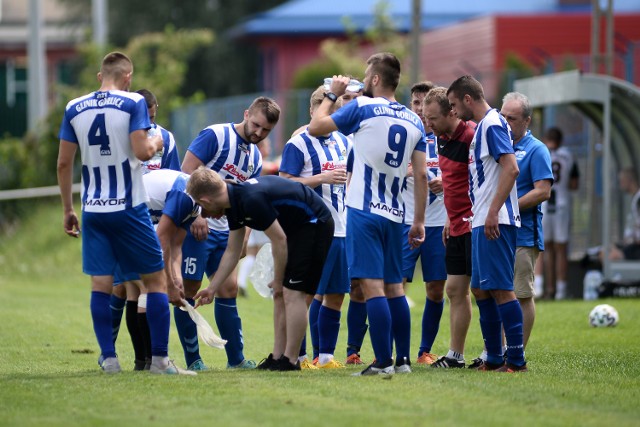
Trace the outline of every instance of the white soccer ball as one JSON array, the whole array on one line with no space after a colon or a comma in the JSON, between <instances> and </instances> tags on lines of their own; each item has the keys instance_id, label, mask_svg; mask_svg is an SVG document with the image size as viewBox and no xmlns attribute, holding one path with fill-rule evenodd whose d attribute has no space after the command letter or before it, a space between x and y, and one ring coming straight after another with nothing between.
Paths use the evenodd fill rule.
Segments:
<instances>
[{"instance_id":1,"label":"white soccer ball","mask_svg":"<svg viewBox=\"0 0 640 427\"><path fill-rule=\"evenodd\" d=\"M613 306L606 304L601 304L594 307L591 311L589 315L589 322L591 326L596 327L608 327L617 325L619 320L619 315L617 311Z\"/></svg>"}]
</instances>

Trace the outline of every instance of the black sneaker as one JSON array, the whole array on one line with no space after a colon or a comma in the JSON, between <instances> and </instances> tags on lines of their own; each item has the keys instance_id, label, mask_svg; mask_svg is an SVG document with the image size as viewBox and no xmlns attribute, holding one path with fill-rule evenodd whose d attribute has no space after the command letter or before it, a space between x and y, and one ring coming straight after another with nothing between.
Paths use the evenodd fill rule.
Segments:
<instances>
[{"instance_id":1,"label":"black sneaker","mask_svg":"<svg viewBox=\"0 0 640 427\"><path fill-rule=\"evenodd\" d=\"M256 369L265 370L272 370L272 367L276 366L279 362L273 358L273 354L269 354L267 358L263 359L262 360L257 366Z\"/></svg>"},{"instance_id":2,"label":"black sneaker","mask_svg":"<svg viewBox=\"0 0 640 427\"><path fill-rule=\"evenodd\" d=\"M433 363L430 367L437 368L464 368L465 364L464 360L459 360L454 358L450 358L445 356L442 356Z\"/></svg>"},{"instance_id":3,"label":"black sneaker","mask_svg":"<svg viewBox=\"0 0 640 427\"><path fill-rule=\"evenodd\" d=\"M468 367L468 369L478 369L484 364L484 360L482 358L478 357L478 358L473 359L471 364Z\"/></svg>"},{"instance_id":4,"label":"black sneaker","mask_svg":"<svg viewBox=\"0 0 640 427\"><path fill-rule=\"evenodd\" d=\"M141 360L135 359L134 362L134 371L143 371L145 370L146 362L145 360Z\"/></svg>"},{"instance_id":5,"label":"black sneaker","mask_svg":"<svg viewBox=\"0 0 640 427\"><path fill-rule=\"evenodd\" d=\"M395 373L396 371L394 367L393 360L389 359L387 363L383 365L375 362L368 366L367 368L360 372L352 374L352 376L362 376L381 375L387 377L389 377Z\"/></svg>"},{"instance_id":6,"label":"black sneaker","mask_svg":"<svg viewBox=\"0 0 640 427\"><path fill-rule=\"evenodd\" d=\"M279 371L300 371L301 369L299 361L298 361L293 365L287 357L283 355L277 361L275 366L270 370Z\"/></svg>"}]
</instances>

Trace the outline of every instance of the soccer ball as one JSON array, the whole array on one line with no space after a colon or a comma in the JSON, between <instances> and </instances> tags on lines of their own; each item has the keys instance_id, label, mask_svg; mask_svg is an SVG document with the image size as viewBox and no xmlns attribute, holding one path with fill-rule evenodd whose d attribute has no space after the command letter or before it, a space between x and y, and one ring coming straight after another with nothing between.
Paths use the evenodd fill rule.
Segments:
<instances>
[{"instance_id":1,"label":"soccer ball","mask_svg":"<svg viewBox=\"0 0 640 427\"><path fill-rule=\"evenodd\" d=\"M604 327L617 326L619 319L619 315L616 309L610 305L606 304L600 304L592 309L589 315L589 322L591 326L596 327Z\"/></svg>"}]
</instances>

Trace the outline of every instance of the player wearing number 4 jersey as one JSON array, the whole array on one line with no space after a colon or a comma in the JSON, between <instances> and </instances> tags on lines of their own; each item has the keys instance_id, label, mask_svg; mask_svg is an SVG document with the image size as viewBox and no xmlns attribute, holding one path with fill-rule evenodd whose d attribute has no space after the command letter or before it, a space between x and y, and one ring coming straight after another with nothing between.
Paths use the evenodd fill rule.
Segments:
<instances>
[{"instance_id":1,"label":"player wearing number 4 jersey","mask_svg":"<svg viewBox=\"0 0 640 427\"><path fill-rule=\"evenodd\" d=\"M149 159L163 146L161 137L147 138L147 131L151 126L145 101L141 95L127 92L131 83L133 68L131 60L123 53L113 52L104 57L98 77L101 84L100 90L70 101L67 105L61 126L58 165L58 178L64 210L63 223L68 236L77 237L80 231L77 217L73 209L72 196L73 160L79 147L82 159L82 221L84 226L82 252L84 273L91 275L92 291L90 305L94 329L101 351L102 369L108 373L117 373L121 370L112 339L112 319L109 304L115 268L119 264L124 271L137 271L148 289L147 313L151 335L152 357L151 372L169 374L185 373L168 360L169 311L166 280L161 248L144 203L149 200L143 184L141 162Z\"/></svg>"},{"instance_id":2,"label":"player wearing number 4 jersey","mask_svg":"<svg viewBox=\"0 0 640 427\"><path fill-rule=\"evenodd\" d=\"M309 126L309 133L317 137L339 129L343 134L353 134L354 146L353 171L347 196L347 254L351 278L360 279L365 296L371 336L376 362L363 371L361 375L388 374L395 372L410 372L410 315L402 284L402 258L403 194L409 161L418 166L426 163L424 131L422 121L417 115L395 100L395 92L400 76L400 63L394 55L387 53L377 53L368 58L364 81L364 95L330 115L331 109L338 96L343 94L349 81L347 77L335 76L330 90L314 115ZM415 189L415 217L409 233L410 245L415 248L425 240L424 217L426 199L426 170L417 167L414 171ZM390 337L392 328L397 350L396 368L394 370Z\"/></svg>"}]
</instances>

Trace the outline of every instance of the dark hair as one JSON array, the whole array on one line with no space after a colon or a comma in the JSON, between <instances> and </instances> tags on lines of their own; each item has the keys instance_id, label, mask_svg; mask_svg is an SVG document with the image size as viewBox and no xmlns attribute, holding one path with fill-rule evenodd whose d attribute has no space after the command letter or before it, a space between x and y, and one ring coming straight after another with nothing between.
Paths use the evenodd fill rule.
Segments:
<instances>
[{"instance_id":1,"label":"dark hair","mask_svg":"<svg viewBox=\"0 0 640 427\"><path fill-rule=\"evenodd\" d=\"M469 75L465 75L455 80L450 86L447 91L447 95L453 94L457 99L462 99L465 95L469 95L474 101L478 101L484 99L484 95L483 88L479 81L473 77Z\"/></svg>"},{"instance_id":2,"label":"dark hair","mask_svg":"<svg viewBox=\"0 0 640 427\"><path fill-rule=\"evenodd\" d=\"M559 128L555 127L550 127L552 128L548 128L544 135L544 139L547 139L555 142L559 145L562 143L563 139L563 133Z\"/></svg>"},{"instance_id":3,"label":"dark hair","mask_svg":"<svg viewBox=\"0 0 640 427\"><path fill-rule=\"evenodd\" d=\"M253 101L248 110L251 113L255 112L256 110L262 112L267 120L269 124L274 124L278 122L280 114L280 108L277 103L273 99L266 97L258 97Z\"/></svg>"},{"instance_id":4,"label":"dark hair","mask_svg":"<svg viewBox=\"0 0 640 427\"><path fill-rule=\"evenodd\" d=\"M412 95L417 92L418 93L427 93L432 89L435 87L434 83L430 81L423 81L421 82L416 83L411 87L410 92L411 96Z\"/></svg>"},{"instance_id":5,"label":"dark hair","mask_svg":"<svg viewBox=\"0 0 640 427\"><path fill-rule=\"evenodd\" d=\"M396 56L391 53L385 52L377 53L369 57L366 63L371 66L371 74L376 74L381 77L382 86L391 89L395 91L399 83L401 68L400 63Z\"/></svg>"},{"instance_id":6,"label":"dark hair","mask_svg":"<svg viewBox=\"0 0 640 427\"><path fill-rule=\"evenodd\" d=\"M155 96L152 92L146 89L141 89L135 92L143 96L147 105L147 108L151 108L154 106L158 106L156 97Z\"/></svg>"}]
</instances>

